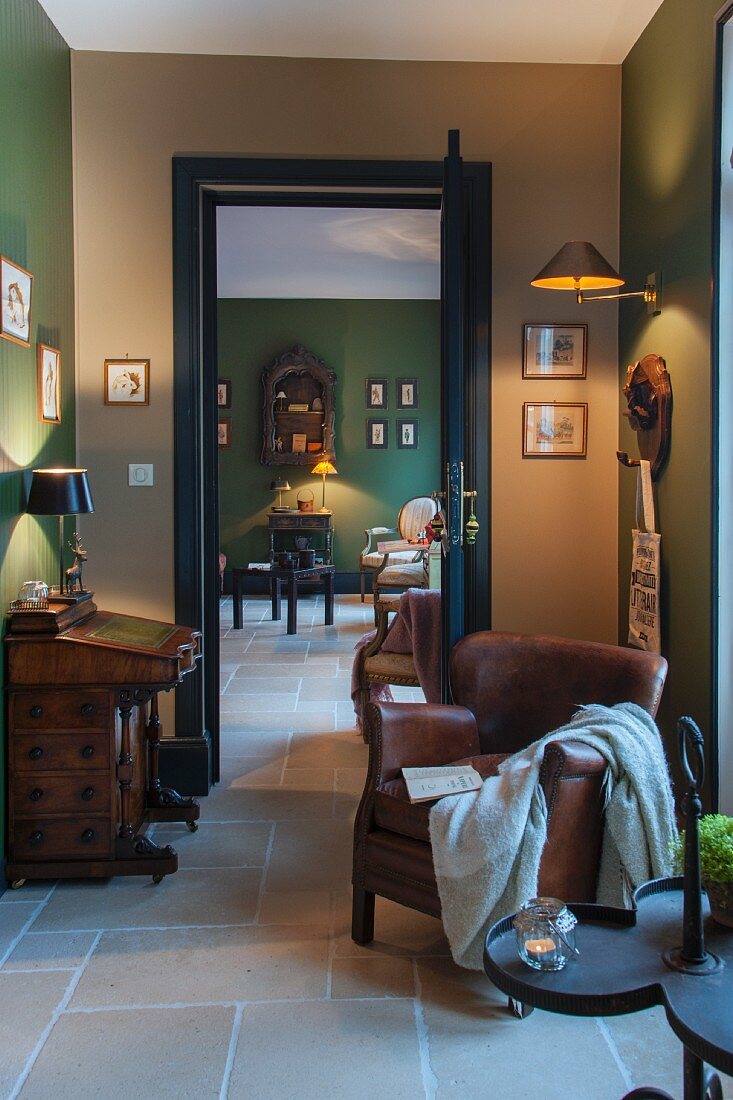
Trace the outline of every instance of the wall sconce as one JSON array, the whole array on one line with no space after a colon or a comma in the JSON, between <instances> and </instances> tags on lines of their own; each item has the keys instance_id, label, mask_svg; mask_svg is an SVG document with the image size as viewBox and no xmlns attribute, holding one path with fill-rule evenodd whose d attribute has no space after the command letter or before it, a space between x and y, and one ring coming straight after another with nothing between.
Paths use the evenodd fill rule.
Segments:
<instances>
[{"instance_id":1,"label":"wall sconce","mask_svg":"<svg viewBox=\"0 0 733 1100\"><path fill-rule=\"evenodd\" d=\"M586 297L585 291L606 289L625 285L625 281L591 243L586 241L571 241L565 243L542 270L531 281L531 285L546 289L575 291L578 304L592 301L642 297L646 303L649 316L661 313L661 274L655 271L647 277L643 290L613 294L603 294Z\"/></svg>"}]
</instances>

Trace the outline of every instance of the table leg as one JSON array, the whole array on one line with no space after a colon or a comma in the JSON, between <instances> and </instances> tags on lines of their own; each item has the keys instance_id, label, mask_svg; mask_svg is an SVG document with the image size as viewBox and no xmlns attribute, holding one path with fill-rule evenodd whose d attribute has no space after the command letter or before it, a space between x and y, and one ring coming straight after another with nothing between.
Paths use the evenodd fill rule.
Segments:
<instances>
[{"instance_id":1,"label":"table leg","mask_svg":"<svg viewBox=\"0 0 733 1100\"><path fill-rule=\"evenodd\" d=\"M297 579L294 573L287 577L288 589L288 607L287 634L297 634L297 600L298 596Z\"/></svg>"},{"instance_id":2,"label":"table leg","mask_svg":"<svg viewBox=\"0 0 733 1100\"><path fill-rule=\"evenodd\" d=\"M334 619L334 587L335 575L332 571L324 576L325 584L325 625L333 625Z\"/></svg>"},{"instance_id":3,"label":"table leg","mask_svg":"<svg viewBox=\"0 0 733 1100\"><path fill-rule=\"evenodd\" d=\"M694 1053L685 1047L683 1053L684 1100L723 1100L722 1086L718 1075L712 1070ZM633 1090L625 1095L623 1100L675 1100L667 1091L650 1086L643 1086Z\"/></svg>"},{"instance_id":4,"label":"table leg","mask_svg":"<svg viewBox=\"0 0 733 1100\"><path fill-rule=\"evenodd\" d=\"M272 621L279 621L281 618L281 581L279 577L273 577L270 582L271 588L271 613Z\"/></svg>"},{"instance_id":5,"label":"table leg","mask_svg":"<svg viewBox=\"0 0 733 1100\"><path fill-rule=\"evenodd\" d=\"M328 528L325 533L325 546L326 564L333 564L332 555L333 535L332 530Z\"/></svg>"},{"instance_id":6,"label":"table leg","mask_svg":"<svg viewBox=\"0 0 733 1100\"><path fill-rule=\"evenodd\" d=\"M232 572L233 580L233 629L243 629L242 586L242 572L234 568Z\"/></svg>"}]
</instances>

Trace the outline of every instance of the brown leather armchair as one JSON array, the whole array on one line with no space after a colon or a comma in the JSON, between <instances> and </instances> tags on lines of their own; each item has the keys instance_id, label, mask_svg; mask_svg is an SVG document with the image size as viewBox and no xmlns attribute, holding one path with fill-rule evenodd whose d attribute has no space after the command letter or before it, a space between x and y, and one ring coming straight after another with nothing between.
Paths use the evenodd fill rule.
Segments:
<instances>
[{"instance_id":1,"label":"brown leather armchair","mask_svg":"<svg viewBox=\"0 0 733 1100\"><path fill-rule=\"evenodd\" d=\"M450 683L455 706L401 703L368 705L371 736L368 775L355 823L352 938L361 945L374 939L374 895L380 895L439 918L441 914L428 831L429 804L410 804L401 774L401 768L471 762L484 778L496 773L502 760L567 722L580 704L634 702L655 716L668 667L664 658L633 649L553 637L482 631L460 640L450 658ZM539 893L576 901L594 901L602 835L602 788L607 764L598 752L578 742L550 742L545 749L540 775L548 806L548 832L539 872Z\"/></svg>"}]
</instances>

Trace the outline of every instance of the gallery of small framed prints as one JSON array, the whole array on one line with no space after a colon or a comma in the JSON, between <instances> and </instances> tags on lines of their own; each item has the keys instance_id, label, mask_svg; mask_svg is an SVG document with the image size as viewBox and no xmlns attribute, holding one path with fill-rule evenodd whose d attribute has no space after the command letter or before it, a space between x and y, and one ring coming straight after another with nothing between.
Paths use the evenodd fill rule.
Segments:
<instances>
[{"instance_id":1,"label":"gallery of small framed prints","mask_svg":"<svg viewBox=\"0 0 733 1100\"><path fill-rule=\"evenodd\" d=\"M587 371L587 342L588 328L587 324L562 325L558 324L525 324L523 330L523 366L522 377L526 379L585 379Z\"/></svg>"},{"instance_id":2,"label":"gallery of small framed prints","mask_svg":"<svg viewBox=\"0 0 733 1100\"><path fill-rule=\"evenodd\" d=\"M523 407L523 457L542 457L546 458L569 457L585 457L587 453L587 435L588 407L587 403L563 403L559 402L537 403L526 402Z\"/></svg>"}]
</instances>

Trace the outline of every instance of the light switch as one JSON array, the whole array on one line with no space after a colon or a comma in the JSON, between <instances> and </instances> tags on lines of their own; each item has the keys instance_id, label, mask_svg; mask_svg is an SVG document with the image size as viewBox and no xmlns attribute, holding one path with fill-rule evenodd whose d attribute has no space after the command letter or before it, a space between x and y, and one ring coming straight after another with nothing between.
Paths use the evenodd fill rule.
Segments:
<instances>
[{"instance_id":1,"label":"light switch","mask_svg":"<svg viewBox=\"0 0 733 1100\"><path fill-rule=\"evenodd\" d=\"M132 463L128 465L128 485L134 487L153 486L154 482L154 475L153 464Z\"/></svg>"}]
</instances>

